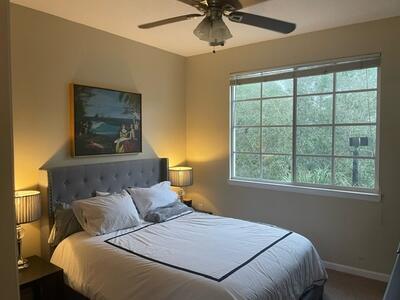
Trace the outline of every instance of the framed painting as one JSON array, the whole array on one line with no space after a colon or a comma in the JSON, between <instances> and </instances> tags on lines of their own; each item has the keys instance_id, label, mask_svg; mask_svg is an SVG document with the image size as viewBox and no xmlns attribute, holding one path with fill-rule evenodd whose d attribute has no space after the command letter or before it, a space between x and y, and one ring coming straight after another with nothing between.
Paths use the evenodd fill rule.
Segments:
<instances>
[{"instance_id":1,"label":"framed painting","mask_svg":"<svg viewBox=\"0 0 400 300\"><path fill-rule=\"evenodd\" d=\"M137 153L142 152L142 123L141 94L76 84L72 84L71 88L72 100L71 98L72 156L111 155Z\"/></svg>"}]
</instances>

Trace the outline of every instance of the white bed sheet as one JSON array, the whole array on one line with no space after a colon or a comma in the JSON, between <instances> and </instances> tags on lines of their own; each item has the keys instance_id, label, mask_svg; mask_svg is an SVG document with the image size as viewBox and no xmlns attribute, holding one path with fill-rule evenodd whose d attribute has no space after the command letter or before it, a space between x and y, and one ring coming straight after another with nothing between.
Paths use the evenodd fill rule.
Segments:
<instances>
[{"instance_id":1,"label":"white bed sheet","mask_svg":"<svg viewBox=\"0 0 400 300\"><path fill-rule=\"evenodd\" d=\"M310 241L301 235L293 233L276 243L220 282L149 260L104 242L110 239L133 230L129 229L101 236L92 237L84 232L77 233L62 241L56 249L50 261L63 268L67 284L77 291L91 299L119 300L136 299L154 300L169 299L179 300L188 299L219 299L223 300L242 299L298 299L308 287L327 278L326 272L318 255ZM269 236L279 237L279 229L244 221L198 213L192 213L164 223L157 224L138 231L148 235L142 235L134 242L141 244L139 248L150 253L158 246L163 245L162 249L169 249L170 260L182 250L182 241L192 241L184 244L188 246L183 259L196 261L209 264L211 271L218 274L219 266L226 271L227 264L222 264L221 251L217 256L208 255L206 260L199 251L205 247L197 247L193 240L203 243L208 240L212 243L213 232L223 233L225 223L227 244L234 248L233 238L239 242L246 235L258 236L261 226ZM231 257L238 262L247 257L251 257L260 250L251 246L239 248L238 257ZM127 248L136 246L125 239L121 245ZM162 234L165 228L168 228L168 234ZM233 256L236 251L229 251L229 255ZM219 224L217 231L215 225ZM243 251L249 252L243 255Z\"/></svg>"}]
</instances>

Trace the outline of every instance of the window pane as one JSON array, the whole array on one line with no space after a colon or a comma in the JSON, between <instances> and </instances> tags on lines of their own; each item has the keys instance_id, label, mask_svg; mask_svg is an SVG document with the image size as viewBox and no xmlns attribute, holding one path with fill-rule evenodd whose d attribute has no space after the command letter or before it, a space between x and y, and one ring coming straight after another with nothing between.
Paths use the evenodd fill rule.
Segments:
<instances>
[{"instance_id":1,"label":"window pane","mask_svg":"<svg viewBox=\"0 0 400 300\"><path fill-rule=\"evenodd\" d=\"M291 169L292 161L291 156L287 155L262 155L262 179L281 181L282 182L290 182L292 179L291 173Z\"/></svg>"},{"instance_id":2,"label":"window pane","mask_svg":"<svg viewBox=\"0 0 400 300\"><path fill-rule=\"evenodd\" d=\"M336 123L376 123L377 92L373 91L371 92L361 92L351 93L337 94L336 99Z\"/></svg>"},{"instance_id":3,"label":"window pane","mask_svg":"<svg viewBox=\"0 0 400 300\"><path fill-rule=\"evenodd\" d=\"M252 84L247 84L235 86L235 100L252 99L261 97L261 83L250 83Z\"/></svg>"},{"instance_id":4,"label":"window pane","mask_svg":"<svg viewBox=\"0 0 400 300\"><path fill-rule=\"evenodd\" d=\"M332 155L332 127L297 127L297 154L306 154L313 155L311 154L322 155Z\"/></svg>"},{"instance_id":5,"label":"window pane","mask_svg":"<svg viewBox=\"0 0 400 300\"><path fill-rule=\"evenodd\" d=\"M282 98L280 99L271 99L262 101L262 119L263 125L291 125L293 117L293 102L292 98Z\"/></svg>"},{"instance_id":6,"label":"window pane","mask_svg":"<svg viewBox=\"0 0 400 300\"><path fill-rule=\"evenodd\" d=\"M233 151L242 152L254 152L259 153L260 151L260 128L236 128L235 131L235 150Z\"/></svg>"},{"instance_id":7,"label":"window pane","mask_svg":"<svg viewBox=\"0 0 400 300\"><path fill-rule=\"evenodd\" d=\"M260 111L261 101L245 101L243 102L235 102L235 107L234 116L235 120L234 124L237 125L244 125L244 126L248 125L252 126L253 125L260 125Z\"/></svg>"},{"instance_id":8,"label":"window pane","mask_svg":"<svg viewBox=\"0 0 400 300\"><path fill-rule=\"evenodd\" d=\"M375 149L376 127L374 126L337 126L335 136L335 155L352 156L356 156L357 151L359 156L375 157ZM355 145L362 143L363 141L358 140L357 138L362 138L364 137L368 137L368 145L350 146L350 138L354 138L353 140L356 144Z\"/></svg>"},{"instance_id":9,"label":"window pane","mask_svg":"<svg viewBox=\"0 0 400 300\"><path fill-rule=\"evenodd\" d=\"M266 153L291 154L292 148L292 127L273 127L271 128L263 128L262 133L262 152Z\"/></svg>"},{"instance_id":10,"label":"window pane","mask_svg":"<svg viewBox=\"0 0 400 300\"><path fill-rule=\"evenodd\" d=\"M340 186L351 187L360 187L373 189L375 186L375 161L372 159L358 159L340 158L336 158L335 161L335 184Z\"/></svg>"},{"instance_id":11,"label":"window pane","mask_svg":"<svg viewBox=\"0 0 400 300\"><path fill-rule=\"evenodd\" d=\"M296 164L296 181L300 183L326 184L331 184L331 158L309 157L297 157Z\"/></svg>"},{"instance_id":12,"label":"window pane","mask_svg":"<svg viewBox=\"0 0 400 300\"><path fill-rule=\"evenodd\" d=\"M234 175L238 177L249 178L260 178L260 173L261 169L260 162L260 157L259 155L251 154L235 154L235 173Z\"/></svg>"},{"instance_id":13,"label":"window pane","mask_svg":"<svg viewBox=\"0 0 400 300\"><path fill-rule=\"evenodd\" d=\"M351 71L339 72L337 73L336 84L336 90L339 91L353 90L366 89L372 89L377 88L377 68L371 68L369 69L355 70Z\"/></svg>"},{"instance_id":14,"label":"window pane","mask_svg":"<svg viewBox=\"0 0 400 300\"><path fill-rule=\"evenodd\" d=\"M318 93L323 93L332 92L333 90L333 74L326 74L324 75L323 75L303 77L298 78L297 83L297 93L298 95L302 95Z\"/></svg>"},{"instance_id":15,"label":"window pane","mask_svg":"<svg viewBox=\"0 0 400 300\"><path fill-rule=\"evenodd\" d=\"M283 80L264 82L263 84L263 88L262 92L264 98L269 97L292 96L293 92L293 79L285 79L287 80Z\"/></svg>"},{"instance_id":16,"label":"window pane","mask_svg":"<svg viewBox=\"0 0 400 300\"><path fill-rule=\"evenodd\" d=\"M297 122L299 125L322 124L332 124L332 117L333 95L325 95L323 96L318 96L298 97L297 102Z\"/></svg>"}]
</instances>

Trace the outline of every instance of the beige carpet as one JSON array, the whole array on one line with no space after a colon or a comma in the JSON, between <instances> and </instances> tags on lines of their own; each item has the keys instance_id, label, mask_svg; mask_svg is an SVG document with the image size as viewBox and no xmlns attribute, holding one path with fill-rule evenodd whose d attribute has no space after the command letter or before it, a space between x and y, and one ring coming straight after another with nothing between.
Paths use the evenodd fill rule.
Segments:
<instances>
[{"instance_id":1,"label":"beige carpet","mask_svg":"<svg viewBox=\"0 0 400 300\"><path fill-rule=\"evenodd\" d=\"M386 286L386 283L351 275L331 270L327 270L329 278L325 286L324 299L325 300L382 300Z\"/></svg>"}]
</instances>

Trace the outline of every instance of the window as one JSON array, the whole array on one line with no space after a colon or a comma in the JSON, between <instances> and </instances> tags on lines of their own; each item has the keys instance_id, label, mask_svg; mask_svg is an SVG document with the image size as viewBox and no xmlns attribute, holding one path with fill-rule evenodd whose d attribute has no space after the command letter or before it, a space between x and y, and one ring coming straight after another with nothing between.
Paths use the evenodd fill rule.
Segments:
<instances>
[{"instance_id":1,"label":"window","mask_svg":"<svg viewBox=\"0 0 400 300\"><path fill-rule=\"evenodd\" d=\"M231 131L230 178L238 181L285 184L295 186L373 193L378 193L378 172L377 137L379 86L379 69L380 57L376 55L365 57L334 61L262 72L231 75Z\"/></svg>"}]
</instances>

